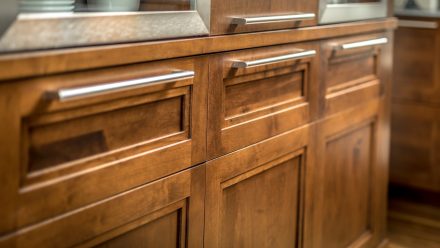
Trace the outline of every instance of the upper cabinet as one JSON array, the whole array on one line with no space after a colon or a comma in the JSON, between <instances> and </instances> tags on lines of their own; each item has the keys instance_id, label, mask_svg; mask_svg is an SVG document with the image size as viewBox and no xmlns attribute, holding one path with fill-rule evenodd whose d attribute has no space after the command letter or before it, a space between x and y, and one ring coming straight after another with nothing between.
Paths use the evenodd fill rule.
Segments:
<instances>
[{"instance_id":1,"label":"upper cabinet","mask_svg":"<svg viewBox=\"0 0 440 248\"><path fill-rule=\"evenodd\" d=\"M211 27L211 34L218 35L218 34L235 33L249 32L271 30L291 28L316 25L317 21L318 0L223 0L212 0Z\"/></svg>"}]
</instances>

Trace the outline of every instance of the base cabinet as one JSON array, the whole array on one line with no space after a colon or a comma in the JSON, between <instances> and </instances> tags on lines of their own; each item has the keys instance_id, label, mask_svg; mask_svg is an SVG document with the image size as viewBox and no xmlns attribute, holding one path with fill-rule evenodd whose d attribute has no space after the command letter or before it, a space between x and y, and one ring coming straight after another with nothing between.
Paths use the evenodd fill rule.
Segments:
<instances>
[{"instance_id":1,"label":"base cabinet","mask_svg":"<svg viewBox=\"0 0 440 248\"><path fill-rule=\"evenodd\" d=\"M380 101L377 100L327 119L319 123L317 127L317 138L314 186L316 188L313 199L316 208L313 217L312 231L316 235L309 239L304 247L326 247L330 248L353 247L376 247L381 242L385 235L385 217L386 195L386 165L382 160L382 143L386 135L381 128L381 117L379 113Z\"/></svg>"},{"instance_id":2,"label":"base cabinet","mask_svg":"<svg viewBox=\"0 0 440 248\"><path fill-rule=\"evenodd\" d=\"M244 247L301 247L302 214L304 210L304 206L306 170L308 170L307 152L310 131L310 127L304 127L284 134L207 163L206 219L205 234L205 247L217 248Z\"/></svg>"}]
</instances>

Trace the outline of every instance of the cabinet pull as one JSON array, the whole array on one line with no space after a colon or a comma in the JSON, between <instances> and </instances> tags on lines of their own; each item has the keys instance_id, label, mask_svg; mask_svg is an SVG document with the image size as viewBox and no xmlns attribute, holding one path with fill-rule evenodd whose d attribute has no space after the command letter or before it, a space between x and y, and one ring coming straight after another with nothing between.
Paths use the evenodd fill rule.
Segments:
<instances>
[{"instance_id":1,"label":"cabinet pull","mask_svg":"<svg viewBox=\"0 0 440 248\"><path fill-rule=\"evenodd\" d=\"M65 101L70 100L81 98L90 97L107 93L120 91L122 90L141 87L147 85L166 82L169 81L180 80L189 78L193 78L195 74L193 71L179 71L168 74L157 76L143 78L116 82L105 84L75 88L61 89L57 91L53 92L48 92L47 96L50 99L56 99L61 101Z\"/></svg>"},{"instance_id":2,"label":"cabinet pull","mask_svg":"<svg viewBox=\"0 0 440 248\"><path fill-rule=\"evenodd\" d=\"M351 43L347 43L335 48L337 50L347 50L357 48L372 46L384 44L388 43L388 38L377 38L379 39L375 39L364 41Z\"/></svg>"},{"instance_id":3,"label":"cabinet pull","mask_svg":"<svg viewBox=\"0 0 440 248\"><path fill-rule=\"evenodd\" d=\"M418 28L421 29L436 29L438 28L438 24L437 22L425 21L406 20L405 20L399 20L398 25L400 27Z\"/></svg>"},{"instance_id":4,"label":"cabinet pull","mask_svg":"<svg viewBox=\"0 0 440 248\"><path fill-rule=\"evenodd\" d=\"M232 20L232 24L241 25L260 24L276 22L292 21L309 20L314 20L316 16L314 13L295 13L297 14L285 15L271 16L249 17L234 17Z\"/></svg>"},{"instance_id":5,"label":"cabinet pull","mask_svg":"<svg viewBox=\"0 0 440 248\"><path fill-rule=\"evenodd\" d=\"M316 51L314 50L306 50L308 51L303 51L291 54L284 55L280 56L257 60L251 61L234 61L232 65L232 68L246 68L264 65L288 60L312 57L316 55Z\"/></svg>"}]
</instances>

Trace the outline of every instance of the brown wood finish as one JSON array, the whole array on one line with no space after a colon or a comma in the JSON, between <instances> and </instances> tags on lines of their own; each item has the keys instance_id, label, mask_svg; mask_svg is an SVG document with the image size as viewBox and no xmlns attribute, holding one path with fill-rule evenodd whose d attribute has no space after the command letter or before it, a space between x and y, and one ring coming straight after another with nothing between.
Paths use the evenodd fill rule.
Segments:
<instances>
[{"instance_id":1,"label":"brown wood finish","mask_svg":"<svg viewBox=\"0 0 440 248\"><path fill-rule=\"evenodd\" d=\"M305 43L271 47L220 54L212 57L210 62L211 74L208 105L208 129L208 158L214 158L228 153L313 121L317 115L318 90L317 77L319 54L310 58L296 59L247 68L236 69L231 67L234 61L250 61L275 57L299 52L305 50L313 50L318 52L318 47L316 43Z\"/></svg>"},{"instance_id":2,"label":"brown wood finish","mask_svg":"<svg viewBox=\"0 0 440 248\"><path fill-rule=\"evenodd\" d=\"M440 59L440 28L431 29L400 27L396 31L396 37L395 48L397 52L395 54L395 70L394 74L395 80L395 86L393 92L393 97L397 99L437 104L440 104L440 74L439 69ZM436 19L416 18L402 17L402 20L414 20L432 22L440 24L440 22Z\"/></svg>"},{"instance_id":3,"label":"brown wood finish","mask_svg":"<svg viewBox=\"0 0 440 248\"><path fill-rule=\"evenodd\" d=\"M378 98L383 94L384 86L382 82L384 74L381 70L382 51L386 46L380 45L363 47L346 50L339 48L344 44L366 41L379 38L387 37L388 36L384 33L370 35L356 36L345 38L333 39L322 43L322 53L323 61L322 72L324 75L322 78L321 94L324 99L323 105L324 115L331 115L347 108L347 106L352 106L360 104L371 99Z\"/></svg>"},{"instance_id":4,"label":"brown wood finish","mask_svg":"<svg viewBox=\"0 0 440 248\"><path fill-rule=\"evenodd\" d=\"M80 48L35 52L29 53L4 55L0 56L0 81L11 79L73 71L143 62L209 53L222 52L241 49L322 39L326 38L366 33L390 29L394 29L397 24L395 17L381 20L371 20L359 22L338 24L286 30L222 36L149 42Z\"/></svg>"},{"instance_id":5,"label":"brown wood finish","mask_svg":"<svg viewBox=\"0 0 440 248\"><path fill-rule=\"evenodd\" d=\"M399 27L396 34L394 63L395 61L393 96L393 109L391 167L390 179L392 183L440 193L440 156L439 120L440 110L440 75L439 71L440 61L440 29ZM411 20L429 22L439 25L438 19L428 18L401 17L402 20Z\"/></svg>"},{"instance_id":6,"label":"brown wood finish","mask_svg":"<svg viewBox=\"0 0 440 248\"><path fill-rule=\"evenodd\" d=\"M206 111L207 73L202 66L207 62L206 58L197 58L136 65L125 67L33 79L1 85L3 103L11 98L18 99L14 107L15 119L9 119L6 123L14 123L21 131L12 133L21 143L13 147L13 153L16 157L5 167L12 168L21 176L15 177L14 188L10 187L6 193L12 195L19 207L5 214L15 216L14 227L22 227L55 216L182 170L199 163L206 161ZM46 92L64 88L99 84L168 73L177 69L195 71L195 78L150 85L140 88L83 99L67 101L48 100L44 98ZM2 232L12 230L14 226L5 226ZM50 199L46 201L40 200L49 195Z\"/></svg>"},{"instance_id":7,"label":"brown wood finish","mask_svg":"<svg viewBox=\"0 0 440 248\"><path fill-rule=\"evenodd\" d=\"M385 236L386 191L387 179L386 161L383 157L383 151L387 136L387 130L382 127L382 119L385 104L380 100L376 100L364 104L327 119L319 123L317 129L317 146L315 150L316 162L314 184L316 188L313 200L316 205L314 210L312 227L305 230L314 233L313 239L306 239L305 247L376 247L381 243Z\"/></svg>"},{"instance_id":8,"label":"brown wood finish","mask_svg":"<svg viewBox=\"0 0 440 248\"><path fill-rule=\"evenodd\" d=\"M304 205L304 199L309 196L305 187L308 176L314 169L308 162L309 154L308 144L312 131L310 126L305 126L256 144L239 151L209 162L207 166L206 217L205 240L205 247L301 247L302 239L303 212L310 209Z\"/></svg>"},{"instance_id":9,"label":"brown wood finish","mask_svg":"<svg viewBox=\"0 0 440 248\"><path fill-rule=\"evenodd\" d=\"M393 183L410 186L427 190L440 192L440 170L439 166L440 162L440 108L414 103L396 103L392 104L392 125L391 148L390 179Z\"/></svg>"},{"instance_id":10,"label":"brown wood finish","mask_svg":"<svg viewBox=\"0 0 440 248\"><path fill-rule=\"evenodd\" d=\"M86 247L144 247L150 244L156 247L203 247L204 197L205 166L200 166L190 170L187 170L114 196L105 200L83 207L73 212L62 215L54 219L26 228L15 234L0 239L0 247L69 247L73 246Z\"/></svg>"},{"instance_id":11,"label":"brown wood finish","mask_svg":"<svg viewBox=\"0 0 440 248\"><path fill-rule=\"evenodd\" d=\"M302 0L226 0L222 1L212 1L211 26L211 34L217 35L221 34L232 33L253 32L258 31L282 29L303 27L316 25L318 13L316 13L318 9L318 1ZM313 20L273 22L266 24L236 25L231 23L233 17L257 17L266 16L289 15L296 14L299 13L314 13L317 17Z\"/></svg>"},{"instance_id":12,"label":"brown wood finish","mask_svg":"<svg viewBox=\"0 0 440 248\"><path fill-rule=\"evenodd\" d=\"M357 49L350 52L333 52L332 47L346 41L361 41L367 38L392 37L391 32L383 33L397 24L393 18L353 23L235 35L72 49L0 56L0 115L3 121L0 125L0 205L0 247L288 247L375 247L385 239L387 167L389 146L389 97L391 90L392 44L371 49ZM195 77L71 101L47 101L46 92L64 88L93 85L169 73L176 70L195 71ZM297 49L316 50L316 57L286 61L245 69L231 69L232 61L262 59L301 51ZM249 2L258 10L266 1ZM204 56L154 61L200 54Z\"/></svg>"}]
</instances>

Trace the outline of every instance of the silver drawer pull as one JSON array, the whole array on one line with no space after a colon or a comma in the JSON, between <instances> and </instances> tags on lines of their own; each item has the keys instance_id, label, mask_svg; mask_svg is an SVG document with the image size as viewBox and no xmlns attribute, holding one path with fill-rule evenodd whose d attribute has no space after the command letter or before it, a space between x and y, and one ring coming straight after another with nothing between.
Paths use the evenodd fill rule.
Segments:
<instances>
[{"instance_id":1,"label":"silver drawer pull","mask_svg":"<svg viewBox=\"0 0 440 248\"><path fill-rule=\"evenodd\" d=\"M275 22L291 21L310 20L314 20L316 16L314 13L295 13L297 14L287 15L270 16L252 17L234 17L232 20L232 24L241 25L259 24Z\"/></svg>"},{"instance_id":2,"label":"silver drawer pull","mask_svg":"<svg viewBox=\"0 0 440 248\"><path fill-rule=\"evenodd\" d=\"M147 85L166 82L169 81L185 79L194 77L195 73L192 71L179 71L168 74L138 79L116 82L111 83L92 86L74 88L66 89L61 89L55 92L50 92L46 95L51 99L56 99L62 101L72 100L75 99L94 96L111 92L140 87Z\"/></svg>"},{"instance_id":3,"label":"silver drawer pull","mask_svg":"<svg viewBox=\"0 0 440 248\"><path fill-rule=\"evenodd\" d=\"M251 61L234 61L232 65L232 68L246 68L264 65L288 60L312 57L316 55L316 51L314 50L306 50L308 51L303 51L291 54L280 56L269 58Z\"/></svg>"},{"instance_id":4,"label":"silver drawer pull","mask_svg":"<svg viewBox=\"0 0 440 248\"><path fill-rule=\"evenodd\" d=\"M365 41L350 43L344 44L339 47L335 48L337 49L346 50L357 48L366 47L371 46L384 44L388 43L388 38L380 38L378 39L374 39Z\"/></svg>"},{"instance_id":5,"label":"silver drawer pull","mask_svg":"<svg viewBox=\"0 0 440 248\"><path fill-rule=\"evenodd\" d=\"M437 22L425 21L406 20L405 20L399 20L398 25L400 27L416 28L423 29L436 29L438 28L438 24Z\"/></svg>"}]
</instances>

